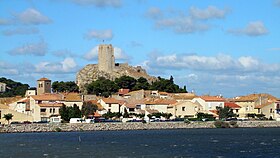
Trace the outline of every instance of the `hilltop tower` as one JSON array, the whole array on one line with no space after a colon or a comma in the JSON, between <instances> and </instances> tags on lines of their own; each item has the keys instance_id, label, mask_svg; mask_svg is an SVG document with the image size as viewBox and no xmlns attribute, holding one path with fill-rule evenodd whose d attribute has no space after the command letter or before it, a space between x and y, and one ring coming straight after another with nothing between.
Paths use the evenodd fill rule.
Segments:
<instances>
[{"instance_id":1,"label":"hilltop tower","mask_svg":"<svg viewBox=\"0 0 280 158\"><path fill-rule=\"evenodd\" d=\"M51 80L50 80L46 78L42 78L38 80L37 81L37 95L43 94L46 93L51 93Z\"/></svg>"},{"instance_id":2,"label":"hilltop tower","mask_svg":"<svg viewBox=\"0 0 280 158\"><path fill-rule=\"evenodd\" d=\"M101 71L108 72L112 72L114 68L115 64L114 49L112 45L111 44L107 45L109 44L101 44L100 46L99 44L98 55L98 69Z\"/></svg>"}]
</instances>

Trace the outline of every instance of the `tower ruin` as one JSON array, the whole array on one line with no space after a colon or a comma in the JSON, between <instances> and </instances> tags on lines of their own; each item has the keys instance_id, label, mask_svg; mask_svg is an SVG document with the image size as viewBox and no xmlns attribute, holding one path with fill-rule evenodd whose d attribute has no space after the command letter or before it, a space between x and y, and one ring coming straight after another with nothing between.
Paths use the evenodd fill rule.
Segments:
<instances>
[{"instance_id":1,"label":"tower ruin","mask_svg":"<svg viewBox=\"0 0 280 158\"><path fill-rule=\"evenodd\" d=\"M98 69L101 71L108 72L112 72L114 68L115 64L114 49L112 45L110 44L101 44L100 46L99 44L98 55Z\"/></svg>"}]
</instances>

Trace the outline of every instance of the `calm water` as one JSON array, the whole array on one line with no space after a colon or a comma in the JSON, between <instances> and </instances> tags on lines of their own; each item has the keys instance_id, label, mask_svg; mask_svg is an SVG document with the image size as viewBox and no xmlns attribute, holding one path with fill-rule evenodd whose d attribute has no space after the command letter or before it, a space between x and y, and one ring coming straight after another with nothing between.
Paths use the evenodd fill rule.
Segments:
<instances>
[{"instance_id":1,"label":"calm water","mask_svg":"<svg viewBox=\"0 0 280 158\"><path fill-rule=\"evenodd\" d=\"M159 130L137 131L106 131L84 132L62 133L27 133L5 134L0 134L0 158L22 158L31 157L37 158L41 157L52 158L58 158L65 157L69 158L90 157L119 157L121 158L132 157L216 157L280 157L280 128L256 128L250 129L239 128L235 129L196 129L174 130Z\"/></svg>"}]
</instances>

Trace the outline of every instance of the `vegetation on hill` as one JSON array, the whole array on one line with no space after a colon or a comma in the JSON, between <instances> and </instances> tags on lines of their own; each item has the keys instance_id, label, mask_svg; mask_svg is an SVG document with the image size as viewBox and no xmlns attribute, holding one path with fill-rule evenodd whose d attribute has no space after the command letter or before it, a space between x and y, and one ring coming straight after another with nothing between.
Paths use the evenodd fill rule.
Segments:
<instances>
[{"instance_id":1,"label":"vegetation on hill","mask_svg":"<svg viewBox=\"0 0 280 158\"><path fill-rule=\"evenodd\" d=\"M138 90L144 89L145 90L157 90L172 93L182 93L187 92L186 87L182 88L181 88L173 82L173 78L171 75L170 79L166 79L159 77L158 76L158 81L154 82L151 84L148 83L147 79L141 77L137 80L129 76L123 76L119 78L118 78L113 81L103 78L103 77L87 85L86 86L86 87L88 94L94 94L98 96L102 96L107 97L118 91L118 89L125 88L123 89Z\"/></svg>"},{"instance_id":2,"label":"vegetation on hill","mask_svg":"<svg viewBox=\"0 0 280 158\"><path fill-rule=\"evenodd\" d=\"M79 88L74 81L65 81L67 82L59 81L61 82L56 81L52 83L52 86L53 92L78 92L79 90Z\"/></svg>"},{"instance_id":3,"label":"vegetation on hill","mask_svg":"<svg viewBox=\"0 0 280 158\"><path fill-rule=\"evenodd\" d=\"M29 87L29 85L27 84L23 84L19 82L14 81L10 79L7 79L3 77L1 77L0 80L0 82L5 83L6 83L6 92L2 93L0 93L0 97L9 97L20 96L24 96L26 91Z\"/></svg>"}]
</instances>

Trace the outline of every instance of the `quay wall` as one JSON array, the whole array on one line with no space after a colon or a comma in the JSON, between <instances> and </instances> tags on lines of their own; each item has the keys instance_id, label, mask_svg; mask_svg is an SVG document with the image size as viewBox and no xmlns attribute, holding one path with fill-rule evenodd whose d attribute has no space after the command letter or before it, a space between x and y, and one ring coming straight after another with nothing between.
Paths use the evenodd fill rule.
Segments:
<instances>
[{"instance_id":1,"label":"quay wall","mask_svg":"<svg viewBox=\"0 0 280 158\"><path fill-rule=\"evenodd\" d=\"M215 128L213 120L206 122L192 122L188 123L180 122L157 122L143 123L139 122L115 123L90 123L92 124L84 123L79 123L73 124L67 123L51 124L14 124L10 125L0 126L0 133L12 133L35 132L64 132L87 131L97 131L120 130L143 130L166 129L180 129L203 128ZM280 121L238 121L237 124L239 128L261 128L276 127L280 127Z\"/></svg>"}]
</instances>

